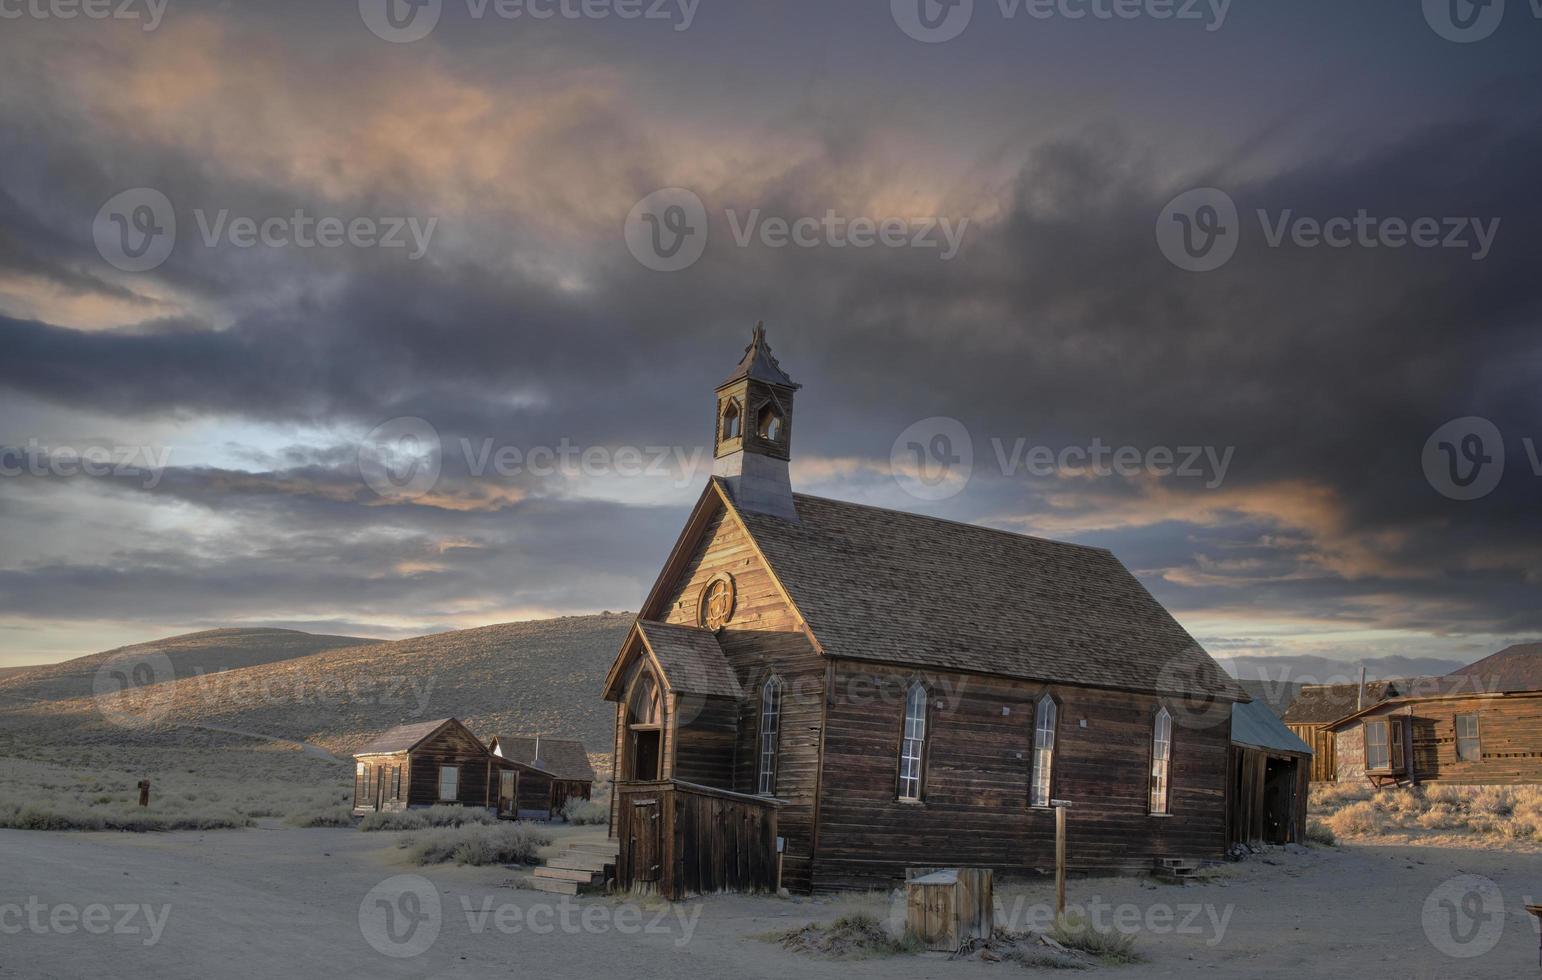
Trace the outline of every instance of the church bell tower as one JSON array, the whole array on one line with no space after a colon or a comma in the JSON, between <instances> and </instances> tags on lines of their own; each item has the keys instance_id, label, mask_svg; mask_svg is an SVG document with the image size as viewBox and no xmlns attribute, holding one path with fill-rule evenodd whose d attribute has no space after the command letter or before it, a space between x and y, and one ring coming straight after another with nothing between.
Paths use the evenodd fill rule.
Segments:
<instances>
[{"instance_id":1,"label":"church bell tower","mask_svg":"<svg viewBox=\"0 0 1542 980\"><path fill-rule=\"evenodd\" d=\"M763 513L794 521L798 520L790 485L789 466L794 392L800 387L781 369L766 340L764 325L759 323L754 328L752 339L735 371L717 387L714 474L727 481L736 505L743 510Z\"/></svg>"}]
</instances>

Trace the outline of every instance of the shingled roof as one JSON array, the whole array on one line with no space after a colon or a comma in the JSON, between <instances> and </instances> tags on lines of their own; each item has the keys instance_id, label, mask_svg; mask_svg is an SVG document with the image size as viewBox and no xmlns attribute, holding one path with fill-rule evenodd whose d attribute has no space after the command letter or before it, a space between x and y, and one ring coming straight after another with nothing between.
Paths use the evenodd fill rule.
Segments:
<instances>
[{"instance_id":1,"label":"shingled roof","mask_svg":"<svg viewBox=\"0 0 1542 980\"><path fill-rule=\"evenodd\" d=\"M362 748L356 751L355 755L386 754L408 751L446 724L457 720L451 717L431 721L408 724L394 727L382 733Z\"/></svg>"},{"instance_id":2,"label":"shingled roof","mask_svg":"<svg viewBox=\"0 0 1542 980\"><path fill-rule=\"evenodd\" d=\"M1461 678L1469 682L1471 691L1477 693L1516 693L1542 691L1542 643L1514 645L1472 664L1447 674L1445 678Z\"/></svg>"},{"instance_id":3,"label":"shingled roof","mask_svg":"<svg viewBox=\"0 0 1542 980\"><path fill-rule=\"evenodd\" d=\"M743 696L739 683L714 634L706 629L639 619L637 628L662 669L670 690L677 694L691 694L739 699Z\"/></svg>"},{"instance_id":4,"label":"shingled roof","mask_svg":"<svg viewBox=\"0 0 1542 980\"><path fill-rule=\"evenodd\" d=\"M495 736L492 741L493 750L502 758L548 772L560 780L594 781L595 775L583 745L579 740L554 738L546 736L515 735L511 736ZM539 737L539 759L536 752Z\"/></svg>"},{"instance_id":5,"label":"shingled roof","mask_svg":"<svg viewBox=\"0 0 1542 980\"><path fill-rule=\"evenodd\" d=\"M1354 683L1302 686L1282 715L1282 720L1288 724L1329 724L1360 710L1359 684ZM1400 695L1407 681L1399 679L1366 681L1363 706L1370 706Z\"/></svg>"},{"instance_id":6,"label":"shingled roof","mask_svg":"<svg viewBox=\"0 0 1542 980\"><path fill-rule=\"evenodd\" d=\"M751 511L738 513L822 647L832 656L1001 675L1041 681L1245 700L1245 694L1109 551L865 505L794 494L798 523Z\"/></svg>"}]
</instances>

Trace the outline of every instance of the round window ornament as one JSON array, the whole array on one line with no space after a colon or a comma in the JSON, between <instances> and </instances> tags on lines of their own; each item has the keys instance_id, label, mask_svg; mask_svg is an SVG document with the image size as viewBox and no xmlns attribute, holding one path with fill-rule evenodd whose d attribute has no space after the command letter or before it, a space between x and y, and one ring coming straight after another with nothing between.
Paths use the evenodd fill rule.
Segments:
<instances>
[{"instance_id":1,"label":"round window ornament","mask_svg":"<svg viewBox=\"0 0 1542 980\"><path fill-rule=\"evenodd\" d=\"M733 578L726 573L720 573L707 582L702 588L698 605L698 621L701 626L713 630L721 629L731 618L734 610L736 590Z\"/></svg>"}]
</instances>

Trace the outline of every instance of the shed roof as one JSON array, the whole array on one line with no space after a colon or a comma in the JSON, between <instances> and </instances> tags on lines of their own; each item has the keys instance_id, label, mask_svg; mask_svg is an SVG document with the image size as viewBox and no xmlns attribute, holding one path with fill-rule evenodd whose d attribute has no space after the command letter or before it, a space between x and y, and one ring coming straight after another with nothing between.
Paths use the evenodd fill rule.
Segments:
<instances>
[{"instance_id":1,"label":"shed roof","mask_svg":"<svg viewBox=\"0 0 1542 980\"><path fill-rule=\"evenodd\" d=\"M678 694L691 694L738 699L743 696L741 687L713 632L702 628L639 619L637 628L665 674L665 680L670 690Z\"/></svg>"},{"instance_id":2,"label":"shed roof","mask_svg":"<svg viewBox=\"0 0 1542 980\"><path fill-rule=\"evenodd\" d=\"M509 736L495 736L490 743L493 752L503 758L547 772L561 780L594 782L595 775L583 744L578 740L529 735ZM539 738L539 758L536 750Z\"/></svg>"},{"instance_id":3,"label":"shed roof","mask_svg":"<svg viewBox=\"0 0 1542 980\"><path fill-rule=\"evenodd\" d=\"M750 511L737 511L823 650L833 656L1002 675L1034 680L1236 700L1248 697L1111 552L981 526L795 493L798 522ZM718 487L729 501L732 493L721 481Z\"/></svg>"},{"instance_id":4,"label":"shed roof","mask_svg":"<svg viewBox=\"0 0 1542 980\"><path fill-rule=\"evenodd\" d=\"M1231 727L1231 741L1235 744L1261 749L1311 755L1313 750L1296 735L1261 701L1233 705Z\"/></svg>"},{"instance_id":5,"label":"shed roof","mask_svg":"<svg viewBox=\"0 0 1542 980\"><path fill-rule=\"evenodd\" d=\"M356 755L385 754L409 751L442 727L452 722L459 724L455 718L445 718L436 720L407 724L394 727L382 733L355 753Z\"/></svg>"}]
</instances>

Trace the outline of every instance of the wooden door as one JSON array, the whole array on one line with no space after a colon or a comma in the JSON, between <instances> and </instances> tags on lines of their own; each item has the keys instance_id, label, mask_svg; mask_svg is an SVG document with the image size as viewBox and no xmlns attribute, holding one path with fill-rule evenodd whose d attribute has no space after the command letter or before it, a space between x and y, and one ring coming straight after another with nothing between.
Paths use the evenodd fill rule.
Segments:
<instances>
[{"instance_id":1,"label":"wooden door","mask_svg":"<svg viewBox=\"0 0 1542 980\"><path fill-rule=\"evenodd\" d=\"M517 788L518 774L511 770L502 770L499 775L498 811L501 816L508 816L512 817L517 815Z\"/></svg>"},{"instance_id":2,"label":"wooden door","mask_svg":"<svg viewBox=\"0 0 1542 980\"><path fill-rule=\"evenodd\" d=\"M635 881L656 881L660 879L662 847L662 824L658 799L635 800L633 807L630 841Z\"/></svg>"},{"instance_id":3,"label":"wooden door","mask_svg":"<svg viewBox=\"0 0 1542 980\"><path fill-rule=\"evenodd\" d=\"M387 797L387 780L388 768L384 765L376 767L375 791L373 805L377 812L384 809L384 802Z\"/></svg>"}]
</instances>

